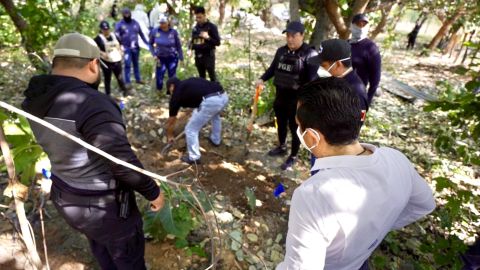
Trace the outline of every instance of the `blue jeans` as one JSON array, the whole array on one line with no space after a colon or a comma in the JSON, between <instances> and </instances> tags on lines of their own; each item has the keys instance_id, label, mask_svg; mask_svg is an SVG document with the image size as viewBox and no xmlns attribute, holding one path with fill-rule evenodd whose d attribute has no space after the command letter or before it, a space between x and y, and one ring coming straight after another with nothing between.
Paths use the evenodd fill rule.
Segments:
<instances>
[{"instance_id":1,"label":"blue jeans","mask_svg":"<svg viewBox=\"0 0 480 270\"><path fill-rule=\"evenodd\" d=\"M165 72L168 70L168 77L171 78L175 76L178 63L178 57L159 57L158 60L156 68L156 86L157 90L161 90L163 85L163 81Z\"/></svg>"},{"instance_id":2,"label":"blue jeans","mask_svg":"<svg viewBox=\"0 0 480 270\"><path fill-rule=\"evenodd\" d=\"M186 126L185 131L188 153L190 160L198 160L201 156L199 147L199 131L210 121L212 126L210 136L210 140L216 144L221 144L221 128L222 130L220 114L227 104L229 99L227 93L222 94L209 97L203 100L198 108L194 109L193 113Z\"/></svg>"},{"instance_id":3,"label":"blue jeans","mask_svg":"<svg viewBox=\"0 0 480 270\"><path fill-rule=\"evenodd\" d=\"M139 61L140 49L138 48L126 48L124 51L124 58L125 64L124 73L125 81L126 85L131 83L130 75L132 62L133 62L134 75L137 82L141 81L139 65Z\"/></svg>"}]
</instances>

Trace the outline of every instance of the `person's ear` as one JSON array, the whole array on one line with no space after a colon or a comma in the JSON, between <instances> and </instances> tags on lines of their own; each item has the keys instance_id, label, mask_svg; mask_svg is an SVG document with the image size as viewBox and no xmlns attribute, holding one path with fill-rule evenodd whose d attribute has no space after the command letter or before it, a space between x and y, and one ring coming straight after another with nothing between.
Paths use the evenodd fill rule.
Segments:
<instances>
[{"instance_id":1,"label":"person's ear","mask_svg":"<svg viewBox=\"0 0 480 270\"><path fill-rule=\"evenodd\" d=\"M99 72L99 64L100 64L98 59L95 59L91 61L88 64L88 70L92 73L97 74L95 73Z\"/></svg>"},{"instance_id":2,"label":"person's ear","mask_svg":"<svg viewBox=\"0 0 480 270\"><path fill-rule=\"evenodd\" d=\"M311 128L308 128L305 133L304 137L305 143L309 146L314 146L319 144L321 139L321 136L319 132L318 131Z\"/></svg>"}]
</instances>

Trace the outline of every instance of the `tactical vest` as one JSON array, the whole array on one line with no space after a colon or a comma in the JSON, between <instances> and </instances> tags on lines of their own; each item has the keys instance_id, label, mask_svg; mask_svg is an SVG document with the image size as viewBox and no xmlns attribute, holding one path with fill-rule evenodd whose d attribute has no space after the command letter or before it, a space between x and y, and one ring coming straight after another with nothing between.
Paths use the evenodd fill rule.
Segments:
<instances>
[{"instance_id":1,"label":"tactical vest","mask_svg":"<svg viewBox=\"0 0 480 270\"><path fill-rule=\"evenodd\" d=\"M117 183L112 174L108 162L102 157L98 155L70 140L33 121L29 121L33 132L39 143L50 158L52 169L52 173L64 182L71 187L82 190L90 190L97 191L112 190L117 187ZM84 139L76 128L76 122L72 120L49 117L44 117L44 120L73 135L79 138Z\"/></svg>"},{"instance_id":2,"label":"tactical vest","mask_svg":"<svg viewBox=\"0 0 480 270\"><path fill-rule=\"evenodd\" d=\"M277 66L275 70L274 79L274 85L281 88L285 88L289 89L298 90L302 84L301 85L300 76L304 69L304 65L306 54L309 48L303 45L296 53L289 52L288 49L280 58Z\"/></svg>"},{"instance_id":3,"label":"tactical vest","mask_svg":"<svg viewBox=\"0 0 480 270\"><path fill-rule=\"evenodd\" d=\"M111 34L112 40L108 41L106 37L102 34L99 34L99 36L103 42L105 47L105 51L108 55L106 59L104 59L105 61L112 62L118 62L122 60L122 56L120 52L120 45L114 34Z\"/></svg>"}]
</instances>

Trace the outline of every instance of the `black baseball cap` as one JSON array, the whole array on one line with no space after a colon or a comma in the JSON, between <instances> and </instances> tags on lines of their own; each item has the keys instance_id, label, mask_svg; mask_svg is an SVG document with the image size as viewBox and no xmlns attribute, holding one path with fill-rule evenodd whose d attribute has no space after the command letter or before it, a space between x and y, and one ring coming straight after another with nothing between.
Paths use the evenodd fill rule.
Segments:
<instances>
[{"instance_id":1,"label":"black baseball cap","mask_svg":"<svg viewBox=\"0 0 480 270\"><path fill-rule=\"evenodd\" d=\"M110 26L108 22L106 21L101 21L99 27L101 28L99 29L106 30L110 29Z\"/></svg>"},{"instance_id":2,"label":"black baseball cap","mask_svg":"<svg viewBox=\"0 0 480 270\"><path fill-rule=\"evenodd\" d=\"M301 22L295 21L293 21L288 23L286 28L282 33L288 32L289 33L303 33L305 32L305 28L303 24Z\"/></svg>"},{"instance_id":3,"label":"black baseball cap","mask_svg":"<svg viewBox=\"0 0 480 270\"><path fill-rule=\"evenodd\" d=\"M124 8L122 11L122 15L131 15L131 12L129 8Z\"/></svg>"},{"instance_id":4,"label":"black baseball cap","mask_svg":"<svg viewBox=\"0 0 480 270\"><path fill-rule=\"evenodd\" d=\"M356 14L352 19L352 23L356 23L360 21L363 21L367 23L369 22L368 18L365 14L361 13L360 14Z\"/></svg>"},{"instance_id":5,"label":"black baseball cap","mask_svg":"<svg viewBox=\"0 0 480 270\"><path fill-rule=\"evenodd\" d=\"M328 40L322 41L318 51L318 55L311 58L307 61L311 64L316 64L318 65L325 61L329 61L333 62L347 58L351 58L351 45L346 40L340 39L330 39Z\"/></svg>"}]
</instances>

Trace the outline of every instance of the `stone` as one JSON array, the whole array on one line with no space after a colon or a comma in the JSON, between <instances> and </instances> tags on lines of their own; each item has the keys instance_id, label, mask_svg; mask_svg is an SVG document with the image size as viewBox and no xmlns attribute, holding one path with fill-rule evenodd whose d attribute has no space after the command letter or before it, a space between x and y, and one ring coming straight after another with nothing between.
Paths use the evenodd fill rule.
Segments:
<instances>
[{"instance_id":1,"label":"stone","mask_svg":"<svg viewBox=\"0 0 480 270\"><path fill-rule=\"evenodd\" d=\"M153 130L150 130L149 134L153 137L156 138L157 137L157 133Z\"/></svg>"},{"instance_id":2,"label":"stone","mask_svg":"<svg viewBox=\"0 0 480 270\"><path fill-rule=\"evenodd\" d=\"M256 270L257 269L254 265L250 265L248 269L249 270Z\"/></svg>"},{"instance_id":3,"label":"stone","mask_svg":"<svg viewBox=\"0 0 480 270\"><path fill-rule=\"evenodd\" d=\"M256 199L255 202L256 207L261 207L263 204L264 203L260 200Z\"/></svg>"},{"instance_id":4,"label":"stone","mask_svg":"<svg viewBox=\"0 0 480 270\"><path fill-rule=\"evenodd\" d=\"M255 179L263 182L266 180L266 177L262 175L258 175Z\"/></svg>"},{"instance_id":5,"label":"stone","mask_svg":"<svg viewBox=\"0 0 480 270\"><path fill-rule=\"evenodd\" d=\"M216 195L215 198L220 201L223 201L224 200L224 196L219 194L220 195Z\"/></svg>"},{"instance_id":6,"label":"stone","mask_svg":"<svg viewBox=\"0 0 480 270\"><path fill-rule=\"evenodd\" d=\"M233 221L234 219L234 218L232 214L228 212L222 212L217 214L217 219L218 219L220 223L229 223Z\"/></svg>"},{"instance_id":7,"label":"stone","mask_svg":"<svg viewBox=\"0 0 480 270\"><path fill-rule=\"evenodd\" d=\"M243 219L245 215L246 214L244 214L236 208L232 207L232 209L231 210L234 216L240 219Z\"/></svg>"},{"instance_id":8,"label":"stone","mask_svg":"<svg viewBox=\"0 0 480 270\"><path fill-rule=\"evenodd\" d=\"M258 240L258 236L252 233L250 233L246 235L247 239L251 242L257 242Z\"/></svg>"},{"instance_id":9,"label":"stone","mask_svg":"<svg viewBox=\"0 0 480 270\"><path fill-rule=\"evenodd\" d=\"M267 246L271 246L273 243L273 241L270 237L268 240L267 238L266 244Z\"/></svg>"},{"instance_id":10,"label":"stone","mask_svg":"<svg viewBox=\"0 0 480 270\"><path fill-rule=\"evenodd\" d=\"M235 254L238 261L243 261L244 259L244 255L243 250L239 249L241 250L237 250Z\"/></svg>"},{"instance_id":11,"label":"stone","mask_svg":"<svg viewBox=\"0 0 480 270\"><path fill-rule=\"evenodd\" d=\"M284 255L279 252L275 250L272 250L270 257L270 260L274 263L278 263L282 261L283 261Z\"/></svg>"},{"instance_id":12,"label":"stone","mask_svg":"<svg viewBox=\"0 0 480 270\"><path fill-rule=\"evenodd\" d=\"M275 244L272 246L272 250L275 250L281 252L283 251L282 245L281 247L279 244Z\"/></svg>"},{"instance_id":13,"label":"stone","mask_svg":"<svg viewBox=\"0 0 480 270\"><path fill-rule=\"evenodd\" d=\"M277 234L275 241L276 243L280 243L281 239L282 241L283 236L280 232L279 234Z\"/></svg>"},{"instance_id":14,"label":"stone","mask_svg":"<svg viewBox=\"0 0 480 270\"><path fill-rule=\"evenodd\" d=\"M229 234L232 239L231 245L231 249L234 251L238 251L241 247L242 239L242 232L237 230L235 231L233 231Z\"/></svg>"}]
</instances>

